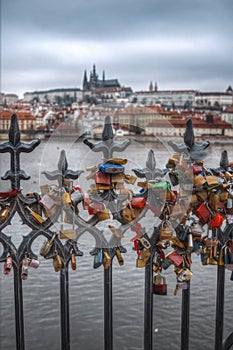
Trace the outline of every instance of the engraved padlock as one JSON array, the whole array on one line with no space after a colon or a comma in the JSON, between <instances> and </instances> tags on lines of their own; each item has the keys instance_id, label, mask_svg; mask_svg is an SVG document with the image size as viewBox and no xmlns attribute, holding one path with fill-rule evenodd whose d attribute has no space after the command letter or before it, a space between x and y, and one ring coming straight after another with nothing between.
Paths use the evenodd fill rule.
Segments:
<instances>
[{"instance_id":1,"label":"engraved padlock","mask_svg":"<svg viewBox=\"0 0 233 350\"><path fill-rule=\"evenodd\" d=\"M171 240L173 236L173 229L171 223L167 220L163 222L162 227L160 231L160 239L161 241L166 240Z\"/></svg>"},{"instance_id":2,"label":"engraved padlock","mask_svg":"<svg viewBox=\"0 0 233 350\"><path fill-rule=\"evenodd\" d=\"M47 255L50 251L54 242L54 241L56 237L56 233L55 232L50 240L45 240L40 250L40 255L45 256L43 257L47 256Z\"/></svg>"},{"instance_id":3,"label":"engraved padlock","mask_svg":"<svg viewBox=\"0 0 233 350\"><path fill-rule=\"evenodd\" d=\"M12 260L11 256L8 256L6 259L5 263L4 264L4 269L3 271L4 275L9 275L11 271L12 267Z\"/></svg>"}]
</instances>

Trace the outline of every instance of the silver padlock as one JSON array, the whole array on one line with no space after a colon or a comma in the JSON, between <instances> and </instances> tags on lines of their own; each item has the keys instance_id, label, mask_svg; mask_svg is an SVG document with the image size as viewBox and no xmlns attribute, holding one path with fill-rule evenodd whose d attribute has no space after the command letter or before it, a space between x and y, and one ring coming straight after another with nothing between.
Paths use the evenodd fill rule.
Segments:
<instances>
[{"instance_id":1,"label":"silver padlock","mask_svg":"<svg viewBox=\"0 0 233 350\"><path fill-rule=\"evenodd\" d=\"M232 207L232 198L228 198L227 201L227 209L231 209Z\"/></svg>"}]
</instances>

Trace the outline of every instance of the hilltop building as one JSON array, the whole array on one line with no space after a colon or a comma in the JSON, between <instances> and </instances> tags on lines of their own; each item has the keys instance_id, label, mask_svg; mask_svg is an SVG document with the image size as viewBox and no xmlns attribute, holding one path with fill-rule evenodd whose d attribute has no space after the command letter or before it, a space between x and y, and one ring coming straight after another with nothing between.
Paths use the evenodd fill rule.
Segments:
<instances>
[{"instance_id":1,"label":"hilltop building","mask_svg":"<svg viewBox=\"0 0 233 350\"><path fill-rule=\"evenodd\" d=\"M65 104L65 105L69 104L70 105L74 102L79 102L82 98L82 93L80 89L78 88L59 88L57 89L43 90L31 92L26 92L25 91L23 100L26 102L41 102L51 104L56 104L60 105Z\"/></svg>"},{"instance_id":2,"label":"hilltop building","mask_svg":"<svg viewBox=\"0 0 233 350\"><path fill-rule=\"evenodd\" d=\"M105 79L105 71L103 71L102 78L100 80L96 72L96 68L94 64L93 66L93 70L90 73L90 77L88 81L86 69L84 72L83 85L83 91L88 91L98 88L115 88L120 87L120 85L117 79Z\"/></svg>"},{"instance_id":3,"label":"hilltop building","mask_svg":"<svg viewBox=\"0 0 233 350\"><path fill-rule=\"evenodd\" d=\"M102 79L100 79L96 71L96 67L94 64L88 80L86 70L84 71L83 86L82 84L83 92L83 100L90 102L100 103L123 102L128 102L128 98L132 95L133 91L130 87L121 87L120 83L119 83L118 79L106 79L104 70L102 74Z\"/></svg>"}]
</instances>

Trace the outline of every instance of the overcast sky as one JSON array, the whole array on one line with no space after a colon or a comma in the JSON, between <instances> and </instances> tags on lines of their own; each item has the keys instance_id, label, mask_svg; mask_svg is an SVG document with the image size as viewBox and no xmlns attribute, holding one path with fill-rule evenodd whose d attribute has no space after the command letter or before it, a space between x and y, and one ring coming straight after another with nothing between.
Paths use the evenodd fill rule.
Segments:
<instances>
[{"instance_id":1,"label":"overcast sky","mask_svg":"<svg viewBox=\"0 0 233 350\"><path fill-rule=\"evenodd\" d=\"M63 87L81 87L84 69L89 73L94 63L96 64L97 72L101 77L104 68L106 78L118 78L121 85L130 86L135 90L147 90L151 81L158 81L158 89L191 89L224 91L229 84L233 84L233 0L227 0L61 0L1 0L1 91L6 93L13 92L21 96L26 91L30 91Z\"/></svg>"}]
</instances>

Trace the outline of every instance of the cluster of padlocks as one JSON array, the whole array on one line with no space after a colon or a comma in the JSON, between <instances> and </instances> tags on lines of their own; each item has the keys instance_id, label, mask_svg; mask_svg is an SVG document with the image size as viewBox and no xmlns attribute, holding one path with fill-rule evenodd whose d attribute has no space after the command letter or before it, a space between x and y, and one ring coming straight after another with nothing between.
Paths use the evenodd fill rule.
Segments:
<instances>
[{"instance_id":1,"label":"cluster of padlocks","mask_svg":"<svg viewBox=\"0 0 233 350\"><path fill-rule=\"evenodd\" d=\"M136 194L124 185L134 185L137 180L137 176L125 174L125 166L127 159L119 158L111 158L101 164L86 169L89 173L86 178L94 181L85 193L79 186L74 186L73 181L65 179L62 186L46 185L41 186L41 194L26 194L25 209L34 221L42 225L47 218L57 218L57 212L61 218L61 223L59 232L54 233L52 238L45 240L39 254L46 258L52 258L55 271L61 271L63 263L56 247L56 239L70 241L71 247L70 260L72 269L76 270L76 257L84 255L77 247L77 230L75 226L76 215L80 214L79 204L91 216L96 218L96 223L114 218L123 225L132 224L131 229L136 232L136 236L132 239L133 247L137 254L136 267L140 268L146 266L149 259L153 253L153 269L154 273L153 292L160 295L167 295L166 269L173 265L177 281L174 295L180 289L188 289L188 281L192 278L191 263L191 253L200 254L202 265L223 265L233 272L233 250L232 237L221 238L219 233L224 225L229 225L233 223L233 164L229 163L225 168L211 169L205 168L203 161L190 162L188 158L179 153L175 153L168 161L163 174L166 178L159 177L137 183L140 189ZM110 254L108 248L95 248L91 253L94 257L94 269L102 265L105 269L109 268L114 255L122 266L124 262L121 254L126 252L125 248L117 245ZM151 210L161 219L159 236L154 246L138 221L141 213ZM29 267L38 268L39 261L26 255L22 262L22 279L26 279ZM9 208L6 204L0 211L0 222L4 221L9 214ZM7 256L4 267L4 273L9 275L12 265L12 258ZM0 194L0 198L9 198L18 194L15 189L9 192ZM119 238L123 237L122 232L109 224L110 231ZM115 203L114 212L106 205L109 192L111 196L111 203ZM159 210L154 203L163 203ZM152 201L148 200L148 193L152 194ZM64 228L63 223L71 227Z\"/></svg>"}]
</instances>

